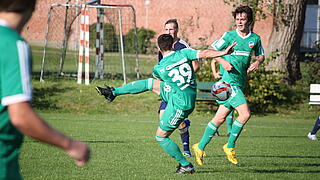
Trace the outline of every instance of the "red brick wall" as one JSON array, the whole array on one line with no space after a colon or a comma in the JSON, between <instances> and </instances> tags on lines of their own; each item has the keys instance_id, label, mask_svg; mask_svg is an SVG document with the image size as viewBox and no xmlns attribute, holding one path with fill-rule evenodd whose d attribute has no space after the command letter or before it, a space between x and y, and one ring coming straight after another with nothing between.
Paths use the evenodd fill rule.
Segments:
<instances>
[{"instance_id":1,"label":"red brick wall","mask_svg":"<svg viewBox=\"0 0 320 180\"><path fill-rule=\"evenodd\" d=\"M163 33L164 22L170 18L174 18L178 19L180 29L179 36L188 41L191 45L206 44L210 44L222 35L225 31L229 31L232 27L232 23L233 17L230 15L233 9L229 6L224 4L223 0L151 0L147 10L145 3L146 0L102 0L102 3L109 4L128 4L133 5L136 11L137 22L137 26L151 29L160 34ZM32 18L24 30L23 35L26 39L32 42L42 42L45 37L45 30L49 5L55 3L62 3L67 2L64 0L39 0L36 9ZM272 21L271 17L255 23L254 31L261 36L264 47L268 46L268 39L271 33ZM79 2L83 2L83 0L79 0ZM77 0L73 0L74 3ZM204 39L202 41L198 39Z\"/></svg>"}]
</instances>

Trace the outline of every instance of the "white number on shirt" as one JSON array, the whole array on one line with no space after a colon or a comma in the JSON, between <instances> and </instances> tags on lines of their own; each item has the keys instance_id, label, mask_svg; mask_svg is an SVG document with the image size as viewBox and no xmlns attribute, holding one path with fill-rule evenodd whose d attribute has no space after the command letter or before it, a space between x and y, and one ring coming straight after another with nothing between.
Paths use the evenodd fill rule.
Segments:
<instances>
[{"instance_id":1,"label":"white number on shirt","mask_svg":"<svg viewBox=\"0 0 320 180\"><path fill-rule=\"evenodd\" d=\"M179 86L183 85L183 86L179 88L182 90L189 86L191 84L185 84L186 82L189 83L191 83L190 82L192 75L192 71L190 65L186 63L183 64L179 66L179 70L177 69L172 69L168 74L169 77L172 77L172 81L175 82L177 81L177 86ZM185 82L185 77L187 77L187 79Z\"/></svg>"}]
</instances>

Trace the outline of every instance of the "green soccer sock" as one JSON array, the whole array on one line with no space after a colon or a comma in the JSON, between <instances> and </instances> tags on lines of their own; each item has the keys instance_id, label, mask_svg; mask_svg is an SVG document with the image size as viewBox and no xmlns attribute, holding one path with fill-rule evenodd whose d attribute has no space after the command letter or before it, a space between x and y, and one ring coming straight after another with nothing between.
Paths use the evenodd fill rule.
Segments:
<instances>
[{"instance_id":1,"label":"green soccer sock","mask_svg":"<svg viewBox=\"0 0 320 180\"><path fill-rule=\"evenodd\" d=\"M242 130L244 125L242 124L237 120L235 120L232 126L232 130L229 137L228 142L228 146L226 147L231 148L235 148L235 143L237 140Z\"/></svg>"},{"instance_id":2,"label":"green soccer sock","mask_svg":"<svg viewBox=\"0 0 320 180\"><path fill-rule=\"evenodd\" d=\"M182 154L179 148L170 138L164 137L156 136L157 143L158 141L160 145L164 150L164 151L172 157L176 159L182 166L186 166L190 164L190 163Z\"/></svg>"},{"instance_id":3,"label":"green soccer sock","mask_svg":"<svg viewBox=\"0 0 320 180\"><path fill-rule=\"evenodd\" d=\"M137 94L143 92L152 90L154 81L153 77L148 79L142 80L138 80L127 84L123 86L116 88L115 89L113 92L115 96L126 94Z\"/></svg>"},{"instance_id":4,"label":"green soccer sock","mask_svg":"<svg viewBox=\"0 0 320 180\"><path fill-rule=\"evenodd\" d=\"M206 146L211 140L216 131L217 131L218 127L210 121L207 125L204 133L200 141L198 146L200 150L204 150Z\"/></svg>"},{"instance_id":5,"label":"green soccer sock","mask_svg":"<svg viewBox=\"0 0 320 180\"><path fill-rule=\"evenodd\" d=\"M234 110L233 110L227 115L226 119L227 127L228 134L230 134L232 129L233 121L234 114Z\"/></svg>"}]
</instances>

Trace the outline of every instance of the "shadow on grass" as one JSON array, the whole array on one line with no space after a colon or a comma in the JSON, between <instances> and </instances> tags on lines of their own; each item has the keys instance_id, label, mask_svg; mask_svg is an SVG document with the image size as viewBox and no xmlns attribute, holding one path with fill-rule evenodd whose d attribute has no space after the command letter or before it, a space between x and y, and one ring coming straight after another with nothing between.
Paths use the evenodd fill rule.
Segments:
<instances>
[{"instance_id":1,"label":"shadow on grass","mask_svg":"<svg viewBox=\"0 0 320 180\"><path fill-rule=\"evenodd\" d=\"M56 103L58 100L53 99L55 98L50 98L62 93L67 91L71 89L72 88L59 88L59 84L58 83L54 83L54 84L48 87L42 87L34 88L33 91L33 100L32 105L33 107L37 107L37 109L44 110L48 110L52 109L56 110L60 109L56 104Z\"/></svg>"}]
</instances>

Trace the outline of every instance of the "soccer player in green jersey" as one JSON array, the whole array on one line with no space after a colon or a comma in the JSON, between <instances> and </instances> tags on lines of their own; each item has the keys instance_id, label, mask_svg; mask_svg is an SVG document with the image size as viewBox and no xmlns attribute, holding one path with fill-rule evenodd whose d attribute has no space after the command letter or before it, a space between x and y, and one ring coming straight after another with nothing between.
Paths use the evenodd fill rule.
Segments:
<instances>
[{"instance_id":1,"label":"soccer player in green jersey","mask_svg":"<svg viewBox=\"0 0 320 180\"><path fill-rule=\"evenodd\" d=\"M31 77L31 55L29 47L24 39L19 34L31 16L36 4L36 0L0 0L0 47L1 51L0 56L0 97L1 101L0 108L0 180L17 180L21 179L20 170L18 161L20 148L23 141L23 134L43 142L57 147L62 149L71 157L75 159L77 165L84 165L89 159L90 151L86 144L72 139L52 128L48 124L41 120L31 107L30 102L32 100Z\"/></svg>"},{"instance_id":2,"label":"soccer player in green jersey","mask_svg":"<svg viewBox=\"0 0 320 180\"><path fill-rule=\"evenodd\" d=\"M265 57L260 38L258 35L250 31L250 26L253 20L253 16L252 9L247 6L240 6L232 13L236 23L236 29L226 33L217 41L212 46L217 50L223 50L234 41L238 44L233 47L234 51L232 54L221 57L229 62L233 66L232 70L224 69L221 80L231 84L233 92L228 100L224 101L218 101L219 107L213 119L209 122L199 143L192 146L196 157L196 162L200 165L204 165L203 157L205 154L204 150L206 146L211 140L213 135L221 124L225 121L226 116L233 110L237 110L238 114L237 120L234 121L228 141L223 147L223 149L229 161L234 164L237 164L238 162L235 156L235 143L239 136L244 126L251 116L248 104L244 95L244 90L246 83L247 73L258 69L260 64L264 61ZM251 57L254 53L257 58L252 64L251 62Z\"/></svg>"},{"instance_id":3,"label":"soccer player in green jersey","mask_svg":"<svg viewBox=\"0 0 320 180\"><path fill-rule=\"evenodd\" d=\"M192 61L201 58L209 58L221 56L232 52L232 48L236 43L232 44L223 51L207 50L202 51L190 49L184 49L177 51L173 51L172 46L174 41L172 36L168 34L162 34L157 38L158 46L164 57L160 62L154 66L153 71L154 78L150 78L145 80L138 80L118 88L107 87L107 88L96 87L96 90L110 102L114 100L116 96L127 94L135 94L147 91L152 91L160 96L168 104L160 120L159 126L156 132L156 139L160 145L169 155L177 160L179 164L176 173L194 173L194 166L183 156L179 148L169 137L172 133L189 114L194 110L196 95L196 79L194 70L192 67ZM230 70L232 67L229 62L222 59L217 60L222 64L225 69Z\"/></svg>"}]
</instances>

